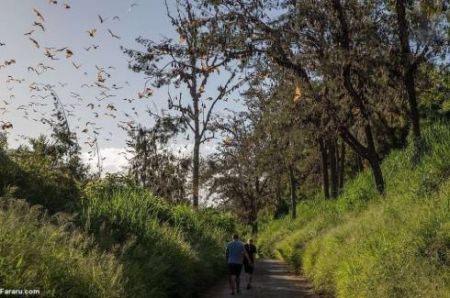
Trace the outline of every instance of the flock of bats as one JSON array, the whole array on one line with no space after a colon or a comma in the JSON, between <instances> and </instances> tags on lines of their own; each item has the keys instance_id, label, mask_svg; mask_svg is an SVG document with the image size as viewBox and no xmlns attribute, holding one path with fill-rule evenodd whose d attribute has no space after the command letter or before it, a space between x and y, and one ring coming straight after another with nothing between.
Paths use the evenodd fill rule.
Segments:
<instances>
[{"instance_id":1,"label":"flock of bats","mask_svg":"<svg viewBox=\"0 0 450 298\"><path fill-rule=\"evenodd\" d=\"M108 84L112 77L111 71L115 70L114 66L103 67L95 65L96 75L93 81L82 84L80 88L92 88L98 95L88 101L76 92L70 92L71 100L63 99L66 103L58 109L63 109L68 118L77 118L76 126L70 128L75 131L86 135L84 143L91 148L89 152L91 161L95 152L94 148L100 135L106 141L111 141L113 132L100 133L104 128L98 125L95 120L100 117L109 117L115 120L119 128L126 130L134 128L136 124L132 117L139 116L136 107L131 107L131 112L127 113L122 111L120 115L116 105L114 90L118 90L130 85L128 81L123 82L124 85ZM47 65L45 61L67 60L78 71L83 71L83 65L73 59L77 57L74 50L67 46L61 47L48 47L42 44L36 36L36 32L46 32L46 17L39 9L33 8L34 19L29 31L23 34L30 42L32 47L43 52L44 62L27 66L27 72L40 76L49 71L54 71L56 66ZM23 114L23 118L45 124L51 123L47 112L41 110L51 105L55 99L52 95L52 87L67 88L68 82L58 82L54 86L53 84L34 82L29 82L30 99L27 104L20 105L14 108ZM5 83L10 93L9 98L0 100L0 116L8 113L12 108L15 100L14 89L17 84L28 84L26 79L17 78L9 74ZM94 51L102 47L94 42L101 29L110 19L97 14L97 25L89 29L85 33L93 41L91 45L82 48L87 52ZM120 100L131 104L137 98L146 98L152 95L152 89L144 85L143 90L138 92L136 98L124 98ZM11 65L16 64L16 58L9 58L0 63L0 73L7 70ZM77 112L83 107L92 113L92 121L84 121ZM14 125L8 121L2 121L0 117L0 132L13 129ZM60 3L56 0L50 0L48 4L58 6L66 10L73 9L69 3ZM112 39L119 40L122 38L107 27L106 32ZM8 47L8 41L0 41L0 58L2 47ZM111 22L120 22L120 16L115 16L111 18ZM138 5L137 3L130 3L128 11ZM19 135L16 141L20 138L27 139L25 135ZM56 106L50 111L55 112L58 107ZM83 75L89 75L85 70Z\"/></svg>"}]
</instances>

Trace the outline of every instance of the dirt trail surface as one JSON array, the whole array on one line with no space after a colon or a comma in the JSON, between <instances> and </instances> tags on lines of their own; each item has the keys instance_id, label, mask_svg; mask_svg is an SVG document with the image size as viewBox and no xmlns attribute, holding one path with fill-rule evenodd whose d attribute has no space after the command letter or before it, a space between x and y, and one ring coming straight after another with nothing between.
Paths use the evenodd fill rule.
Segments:
<instances>
[{"instance_id":1,"label":"dirt trail surface","mask_svg":"<svg viewBox=\"0 0 450 298\"><path fill-rule=\"evenodd\" d=\"M232 296L229 288L228 281L224 280L213 288L202 297L205 298L245 297L260 298L270 298L274 297L278 298L321 297L313 293L313 288L310 282L303 277L295 275L289 271L288 265L282 261L264 259L257 261L253 281L253 287L249 290L246 289L246 279L244 271L241 275L241 289L239 294Z\"/></svg>"}]
</instances>

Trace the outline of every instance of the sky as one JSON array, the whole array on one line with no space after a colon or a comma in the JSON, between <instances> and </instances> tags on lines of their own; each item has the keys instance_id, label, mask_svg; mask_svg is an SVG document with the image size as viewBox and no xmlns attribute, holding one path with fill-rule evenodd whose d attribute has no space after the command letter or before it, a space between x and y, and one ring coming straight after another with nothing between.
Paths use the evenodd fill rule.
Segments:
<instances>
[{"instance_id":1,"label":"sky","mask_svg":"<svg viewBox=\"0 0 450 298\"><path fill-rule=\"evenodd\" d=\"M43 117L48 117L53 106L51 98L40 98L47 93L35 90L32 86L53 85L68 114L70 130L76 131L82 146L84 160L96 168L96 158L92 158L92 140L96 138L95 130L99 133L97 137L104 170L108 172L116 172L128 163L125 157L126 133L116 124L130 121L135 121L144 125L150 125L151 120L145 110L149 109L156 113L166 106L168 89L154 90L153 97L138 99L138 93L143 91L146 79L142 73L135 73L128 69L128 57L122 52L121 47L137 49L141 49L134 39L140 36L156 41L164 37L178 38L177 34L170 25L163 0L138 0L134 1L122 0L57 0L57 4L50 3L49 0L1 0L0 19L0 48L0 79L0 124L13 123L13 128L7 131L9 147L14 148L26 142L23 137L35 137L41 134L50 134L50 128L39 121ZM95 67L105 70L111 77L102 74L106 80L104 84L111 90L88 86L96 82L99 70ZM185 139L178 139L171 147L188 155L191 145ZM214 151L214 142L203 145L202 154L207 154ZM54 48L50 50L58 60L53 60L45 55L45 47ZM73 55L66 58L66 51L54 52L65 47L69 48ZM38 26L32 26L35 21L43 24L45 32ZM206 89L206 93L213 92L214 81L211 87ZM44 71L40 64L54 68ZM120 38L113 37L108 29ZM88 33L96 30L94 37ZM7 65L12 58L16 62ZM174 0L169 0L169 6L173 4ZM35 9L42 15L43 19L36 13ZM221 78L215 78L217 85ZM110 111L113 106L118 111ZM23 35L32 31L31 35ZM34 41L40 45L38 49Z\"/></svg>"}]
</instances>

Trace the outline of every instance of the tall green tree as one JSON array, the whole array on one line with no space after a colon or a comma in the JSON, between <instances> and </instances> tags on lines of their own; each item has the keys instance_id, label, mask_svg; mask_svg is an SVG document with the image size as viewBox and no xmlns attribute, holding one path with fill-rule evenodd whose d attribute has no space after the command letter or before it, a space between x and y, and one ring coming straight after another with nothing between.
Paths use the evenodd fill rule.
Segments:
<instances>
[{"instance_id":1,"label":"tall green tree","mask_svg":"<svg viewBox=\"0 0 450 298\"><path fill-rule=\"evenodd\" d=\"M399 63L401 66L401 72L402 80L409 106L409 111L413 135L416 142L421 137L420 122L420 117L416 84L417 71L420 64L434 59L440 55L446 55L448 52L448 40L446 41L448 30L448 1L416 1L396 0L392 10L395 10L396 20L396 32L398 37ZM412 47L416 49L413 52Z\"/></svg>"},{"instance_id":2,"label":"tall green tree","mask_svg":"<svg viewBox=\"0 0 450 298\"><path fill-rule=\"evenodd\" d=\"M367 160L371 166L376 186L380 192L384 192L384 181L380 166L380 160L375 145L370 104L363 90L369 87L367 77L362 77L363 71L373 68L368 57L368 46L362 48L363 43L358 42L358 47L352 45L349 33L349 23L348 15L352 15L351 23L356 29L362 25L354 15L361 16L360 9L364 8L366 13L367 8L362 5L354 4L349 11L341 7L339 2L334 1L306 2L291 1L285 2L267 0L263 1L222 1L218 8L222 13L223 27L232 22L239 26L238 35L235 42L229 42L232 46L241 45L240 51L248 50L256 63L263 57L294 73L299 81L305 97L313 98L316 105L329 117L327 125L332 134L339 134L344 141L363 158ZM359 140L352 130L352 124L348 120L353 118L362 129L364 141ZM369 29L371 24L367 24L362 28ZM336 95L330 92L331 87L336 91ZM362 50L360 57L355 56ZM342 94L342 90L346 90L346 94Z\"/></svg>"},{"instance_id":3,"label":"tall green tree","mask_svg":"<svg viewBox=\"0 0 450 298\"><path fill-rule=\"evenodd\" d=\"M230 117L226 122L220 124L221 131L224 135L224 140L218 151L211 156L208 161L209 167L208 173L209 179L209 188L215 195L216 202L234 211L246 223L251 226L253 235L258 232L258 214L261 209L268 206L268 201L273 199L269 186L270 177L263 167L265 160L261 154L267 144L263 139L257 137L254 133L255 126L260 121L259 114L243 112Z\"/></svg>"},{"instance_id":4,"label":"tall green tree","mask_svg":"<svg viewBox=\"0 0 450 298\"><path fill-rule=\"evenodd\" d=\"M144 51L128 49L124 51L132 58L131 69L137 72L142 72L149 76L155 87L160 88L166 86L168 90L168 108L174 113L183 118L192 135L193 148L192 157L192 203L194 208L198 208L199 202L200 174L200 155L201 145L214 138L215 128L214 124L216 111L219 107L221 102L226 101L228 96L242 84L242 80L237 77L237 70L230 64L232 60L221 47L230 29L219 30L217 23L207 21L215 18L201 12L197 4L187 0L176 0L174 12L167 8L171 24L179 35L179 39L164 38L159 43L141 37L136 40L145 47ZM215 76L218 80L218 84L212 83Z\"/></svg>"},{"instance_id":5,"label":"tall green tree","mask_svg":"<svg viewBox=\"0 0 450 298\"><path fill-rule=\"evenodd\" d=\"M190 163L190 159L182 156L178 156L169 145L169 141L186 129L181 122L182 118L176 118L165 115L156 117L155 124L150 128L139 126L128 131L129 138L127 142L128 148L128 152L131 154L129 172L131 176L137 184L152 192L155 195L177 203L184 202L187 200L187 190L186 188Z\"/></svg>"}]
</instances>

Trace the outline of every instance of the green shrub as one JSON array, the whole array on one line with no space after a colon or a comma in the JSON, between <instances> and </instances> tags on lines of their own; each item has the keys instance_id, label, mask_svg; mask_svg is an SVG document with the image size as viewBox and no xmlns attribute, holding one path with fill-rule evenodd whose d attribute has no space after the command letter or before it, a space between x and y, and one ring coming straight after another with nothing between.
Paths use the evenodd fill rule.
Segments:
<instances>
[{"instance_id":1,"label":"green shrub","mask_svg":"<svg viewBox=\"0 0 450 298\"><path fill-rule=\"evenodd\" d=\"M78 202L80 195L80 189L79 184L74 178L69 175L68 169L53 165L51 161L47 156L25 149L21 149L13 150L8 153L4 150L0 148L0 196L7 196L16 197L27 200L32 206L36 204L41 205L50 213L54 213L62 211L67 212L76 212L78 207Z\"/></svg>"},{"instance_id":2,"label":"green shrub","mask_svg":"<svg viewBox=\"0 0 450 298\"><path fill-rule=\"evenodd\" d=\"M62 221L63 215L59 214L59 226L51 224L49 220L56 221L55 217L49 218L36 206L31 207L23 201L13 200L7 200L3 198L0 202L0 283L2 288L17 289L40 289L42 297L123 297L124 293L122 267L114 256L108 253L101 253L93 247L93 242L81 233L75 231L69 232L69 227Z\"/></svg>"}]
</instances>

